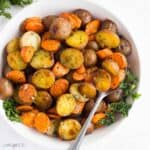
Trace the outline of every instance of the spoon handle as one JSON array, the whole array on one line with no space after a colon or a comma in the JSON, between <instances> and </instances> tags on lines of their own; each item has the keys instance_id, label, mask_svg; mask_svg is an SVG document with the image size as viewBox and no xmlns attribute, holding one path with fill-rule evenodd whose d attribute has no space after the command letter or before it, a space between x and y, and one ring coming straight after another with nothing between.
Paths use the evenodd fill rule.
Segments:
<instances>
[{"instance_id":1,"label":"spoon handle","mask_svg":"<svg viewBox=\"0 0 150 150\"><path fill-rule=\"evenodd\" d=\"M88 127L93 117L93 116L97 109L100 103L103 99L103 98L107 96L107 94L105 93L100 93L99 97L98 97L96 102L88 117L85 122L80 132L75 141L68 150L79 150L79 148L82 142Z\"/></svg>"}]
</instances>

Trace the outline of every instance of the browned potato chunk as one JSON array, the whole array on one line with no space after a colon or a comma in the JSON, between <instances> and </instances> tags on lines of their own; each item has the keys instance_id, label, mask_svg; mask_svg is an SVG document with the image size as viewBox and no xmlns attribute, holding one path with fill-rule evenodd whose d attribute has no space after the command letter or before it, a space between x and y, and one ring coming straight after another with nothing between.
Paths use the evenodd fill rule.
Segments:
<instances>
[{"instance_id":1,"label":"browned potato chunk","mask_svg":"<svg viewBox=\"0 0 150 150\"><path fill-rule=\"evenodd\" d=\"M86 48L88 49L92 49L96 51L99 50L99 46L97 42L95 41L89 41Z\"/></svg>"},{"instance_id":2,"label":"browned potato chunk","mask_svg":"<svg viewBox=\"0 0 150 150\"><path fill-rule=\"evenodd\" d=\"M61 53L60 58L61 63L66 67L70 69L76 69L80 67L83 63L83 56L81 52L77 49L69 48L66 49Z\"/></svg>"},{"instance_id":3,"label":"browned potato chunk","mask_svg":"<svg viewBox=\"0 0 150 150\"><path fill-rule=\"evenodd\" d=\"M10 53L7 55L7 62L10 67L15 70L24 70L25 69L27 65L22 59L21 55L19 51L14 51Z\"/></svg>"},{"instance_id":4,"label":"browned potato chunk","mask_svg":"<svg viewBox=\"0 0 150 150\"><path fill-rule=\"evenodd\" d=\"M54 62L54 57L52 53L47 52L43 50L39 50L37 51L36 51L31 61L31 63L30 63L33 68L38 69L45 68L49 68L53 66Z\"/></svg>"},{"instance_id":5,"label":"browned potato chunk","mask_svg":"<svg viewBox=\"0 0 150 150\"><path fill-rule=\"evenodd\" d=\"M33 75L32 78L32 83L37 87L43 89L48 89L49 88L54 84L55 80L55 76L54 75L50 70L46 69L41 69L37 70Z\"/></svg>"},{"instance_id":6,"label":"browned potato chunk","mask_svg":"<svg viewBox=\"0 0 150 150\"><path fill-rule=\"evenodd\" d=\"M56 105L56 109L57 113L61 116L68 116L74 111L76 104L75 98L70 94L64 94L58 98Z\"/></svg>"},{"instance_id":7,"label":"browned potato chunk","mask_svg":"<svg viewBox=\"0 0 150 150\"><path fill-rule=\"evenodd\" d=\"M13 87L10 81L4 78L0 78L0 99L4 99L9 97L12 96L14 89L13 91Z\"/></svg>"},{"instance_id":8,"label":"browned potato chunk","mask_svg":"<svg viewBox=\"0 0 150 150\"><path fill-rule=\"evenodd\" d=\"M104 47L111 48L117 48L119 46L120 42L119 36L115 33L109 30L103 29L105 30L100 30L96 35L96 40L101 48L106 48Z\"/></svg>"},{"instance_id":9,"label":"browned potato chunk","mask_svg":"<svg viewBox=\"0 0 150 150\"><path fill-rule=\"evenodd\" d=\"M46 91L38 91L37 94L36 99L35 97L34 103L39 109L43 111L48 109L51 105L53 100L52 99L52 98L48 92Z\"/></svg>"},{"instance_id":10,"label":"browned potato chunk","mask_svg":"<svg viewBox=\"0 0 150 150\"><path fill-rule=\"evenodd\" d=\"M63 40L67 38L71 33L72 29L71 24L68 20L64 18L59 17L55 19L54 19L50 26L49 32L51 33L52 38L60 40Z\"/></svg>"},{"instance_id":11,"label":"browned potato chunk","mask_svg":"<svg viewBox=\"0 0 150 150\"><path fill-rule=\"evenodd\" d=\"M98 90L102 92L102 91L105 92L103 91L108 91L110 89L111 83L111 77L109 73L107 71L100 69L99 71L99 75L94 78L95 85L97 89Z\"/></svg>"},{"instance_id":12,"label":"browned potato chunk","mask_svg":"<svg viewBox=\"0 0 150 150\"><path fill-rule=\"evenodd\" d=\"M15 38L13 39L8 42L6 49L8 54L9 53L14 51L18 51L20 48L20 44L19 46L20 39L19 38Z\"/></svg>"},{"instance_id":13,"label":"browned potato chunk","mask_svg":"<svg viewBox=\"0 0 150 150\"><path fill-rule=\"evenodd\" d=\"M85 49L84 52L84 63L86 67L91 67L95 65L96 65L97 61L97 56L95 51L91 49Z\"/></svg>"},{"instance_id":14,"label":"browned potato chunk","mask_svg":"<svg viewBox=\"0 0 150 150\"><path fill-rule=\"evenodd\" d=\"M90 12L84 9L78 9L73 12L80 18L82 22L82 26L86 25L88 23L92 20L92 16Z\"/></svg>"},{"instance_id":15,"label":"browned potato chunk","mask_svg":"<svg viewBox=\"0 0 150 150\"><path fill-rule=\"evenodd\" d=\"M65 120L60 122L59 128L58 129L58 133L61 139L66 140L71 140L76 138L80 131L81 127L80 123L76 120L74 119L67 119Z\"/></svg>"},{"instance_id":16,"label":"browned potato chunk","mask_svg":"<svg viewBox=\"0 0 150 150\"><path fill-rule=\"evenodd\" d=\"M119 71L119 66L116 62L111 59L107 59L102 62L102 67L106 70L111 74L115 76L118 75Z\"/></svg>"},{"instance_id":17,"label":"browned potato chunk","mask_svg":"<svg viewBox=\"0 0 150 150\"><path fill-rule=\"evenodd\" d=\"M94 85L90 83L88 83L84 82L86 83L81 83L79 86L79 91L80 93L88 98L95 98L96 96L96 89Z\"/></svg>"},{"instance_id":18,"label":"browned potato chunk","mask_svg":"<svg viewBox=\"0 0 150 150\"><path fill-rule=\"evenodd\" d=\"M86 32L79 30L81 31L76 31L73 33L71 33L73 34L69 36L66 40L67 45L68 45L74 48L82 49L87 45L88 41L88 36Z\"/></svg>"}]
</instances>

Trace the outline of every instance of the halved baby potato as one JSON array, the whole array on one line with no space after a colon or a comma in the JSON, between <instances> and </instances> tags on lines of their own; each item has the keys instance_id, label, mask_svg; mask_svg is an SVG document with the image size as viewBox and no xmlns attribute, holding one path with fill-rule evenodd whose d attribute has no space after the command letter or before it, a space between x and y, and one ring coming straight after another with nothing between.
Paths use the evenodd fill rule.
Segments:
<instances>
[{"instance_id":1,"label":"halved baby potato","mask_svg":"<svg viewBox=\"0 0 150 150\"><path fill-rule=\"evenodd\" d=\"M55 76L54 75L50 70L46 69L41 69L37 70L33 75L32 78L32 83L37 87L43 89L48 89L49 88L54 84L55 80Z\"/></svg>"},{"instance_id":2,"label":"halved baby potato","mask_svg":"<svg viewBox=\"0 0 150 150\"><path fill-rule=\"evenodd\" d=\"M118 47L120 43L120 39L118 35L115 33L109 30L105 29L104 30L100 30L96 35L96 40L101 48L106 48L104 47L111 48L117 48Z\"/></svg>"},{"instance_id":3,"label":"halved baby potato","mask_svg":"<svg viewBox=\"0 0 150 150\"><path fill-rule=\"evenodd\" d=\"M25 69L27 65L23 60L21 56L20 51L14 51L10 53L7 55L7 62L9 66L10 67L15 70L24 70Z\"/></svg>"},{"instance_id":4,"label":"halved baby potato","mask_svg":"<svg viewBox=\"0 0 150 150\"><path fill-rule=\"evenodd\" d=\"M73 119L67 119L65 120L60 122L60 124L58 129L58 133L61 139L66 140L71 140L76 138L79 133L81 129L81 125L77 120Z\"/></svg>"},{"instance_id":5,"label":"halved baby potato","mask_svg":"<svg viewBox=\"0 0 150 150\"><path fill-rule=\"evenodd\" d=\"M82 31L74 31L76 32L72 33L73 34L69 36L66 40L67 45L68 45L74 48L82 49L87 45L88 41L88 36L86 32Z\"/></svg>"},{"instance_id":6,"label":"halved baby potato","mask_svg":"<svg viewBox=\"0 0 150 150\"><path fill-rule=\"evenodd\" d=\"M61 63L66 67L70 69L76 69L80 67L83 63L84 60L82 52L77 49L72 48L68 48L66 49L61 53L60 58Z\"/></svg>"},{"instance_id":7,"label":"halved baby potato","mask_svg":"<svg viewBox=\"0 0 150 150\"><path fill-rule=\"evenodd\" d=\"M31 46L35 48L35 50L38 50L39 46L40 48L41 39L39 35L35 32L31 31L27 31L29 32L25 32L21 37L20 42L20 46L21 48L27 46Z\"/></svg>"},{"instance_id":8,"label":"halved baby potato","mask_svg":"<svg viewBox=\"0 0 150 150\"><path fill-rule=\"evenodd\" d=\"M36 51L31 61L31 63L30 63L33 68L38 69L45 68L49 68L53 66L54 62L54 57L52 53L48 52L45 51L41 49L41 50Z\"/></svg>"},{"instance_id":9,"label":"halved baby potato","mask_svg":"<svg viewBox=\"0 0 150 150\"><path fill-rule=\"evenodd\" d=\"M59 115L64 117L67 116L68 116L74 111L76 104L75 98L71 95L73 94L64 94L60 96L57 101L56 106L56 110Z\"/></svg>"}]
</instances>

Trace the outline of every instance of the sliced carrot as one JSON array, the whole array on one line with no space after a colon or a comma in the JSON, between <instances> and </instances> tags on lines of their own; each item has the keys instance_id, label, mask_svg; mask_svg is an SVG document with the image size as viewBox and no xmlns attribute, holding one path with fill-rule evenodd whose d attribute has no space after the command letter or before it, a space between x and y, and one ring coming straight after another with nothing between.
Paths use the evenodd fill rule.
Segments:
<instances>
[{"instance_id":1,"label":"sliced carrot","mask_svg":"<svg viewBox=\"0 0 150 150\"><path fill-rule=\"evenodd\" d=\"M52 86L50 90L51 95L55 97L61 96L63 94L68 90L69 83L68 80L64 79L59 79L57 80L56 80L54 84Z\"/></svg>"},{"instance_id":2,"label":"sliced carrot","mask_svg":"<svg viewBox=\"0 0 150 150\"><path fill-rule=\"evenodd\" d=\"M105 48L105 49L100 50L96 52L97 56L101 59L105 59L110 57L110 55L111 57L113 53L109 48Z\"/></svg>"},{"instance_id":3,"label":"sliced carrot","mask_svg":"<svg viewBox=\"0 0 150 150\"><path fill-rule=\"evenodd\" d=\"M86 72L86 69L84 65L82 64L77 70L76 68L76 72L80 74L82 74Z\"/></svg>"},{"instance_id":4,"label":"sliced carrot","mask_svg":"<svg viewBox=\"0 0 150 150\"><path fill-rule=\"evenodd\" d=\"M31 111L32 112L25 112L21 115L21 119L22 123L26 125L27 126L32 128L34 124L34 119L36 115L35 113Z\"/></svg>"},{"instance_id":5,"label":"sliced carrot","mask_svg":"<svg viewBox=\"0 0 150 150\"><path fill-rule=\"evenodd\" d=\"M52 114L57 114L56 107L55 107L48 109L47 113Z\"/></svg>"},{"instance_id":6,"label":"sliced carrot","mask_svg":"<svg viewBox=\"0 0 150 150\"><path fill-rule=\"evenodd\" d=\"M89 35L93 34L97 32L100 26L100 20L96 19L92 21L87 24L86 27L85 32Z\"/></svg>"},{"instance_id":7,"label":"sliced carrot","mask_svg":"<svg viewBox=\"0 0 150 150\"><path fill-rule=\"evenodd\" d=\"M42 37L42 41L49 40L51 36L50 32L46 32L44 33L43 33Z\"/></svg>"},{"instance_id":8,"label":"sliced carrot","mask_svg":"<svg viewBox=\"0 0 150 150\"><path fill-rule=\"evenodd\" d=\"M94 34L92 34L88 36L88 40L91 41L97 40L96 39L96 35Z\"/></svg>"},{"instance_id":9,"label":"sliced carrot","mask_svg":"<svg viewBox=\"0 0 150 150\"><path fill-rule=\"evenodd\" d=\"M23 60L23 61L27 63L31 61L32 58L35 51L34 47L30 46L26 46L22 48L21 51L21 56Z\"/></svg>"},{"instance_id":10,"label":"sliced carrot","mask_svg":"<svg viewBox=\"0 0 150 150\"><path fill-rule=\"evenodd\" d=\"M81 102L77 100L76 101L76 105L74 111L71 113L75 115L80 115L82 112L84 108L85 104L85 102Z\"/></svg>"},{"instance_id":11,"label":"sliced carrot","mask_svg":"<svg viewBox=\"0 0 150 150\"><path fill-rule=\"evenodd\" d=\"M73 72L72 76L74 80L79 81L84 80L86 75L86 73L82 73L82 74L76 72L76 71L74 72Z\"/></svg>"},{"instance_id":12,"label":"sliced carrot","mask_svg":"<svg viewBox=\"0 0 150 150\"><path fill-rule=\"evenodd\" d=\"M60 119L62 117L57 114L47 114L50 119Z\"/></svg>"},{"instance_id":13,"label":"sliced carrot","mask_svg":"<svg viewBox=\"0 0 150 150\"><path fill-rule=\"evenodd\" d=\"M20 112L27 112L33 110L33 107L28 105L20 105L22 106L17 106L16 109Z\"/></svg>"},{"instance_id":14,"label":"sliced carrot","mask_svg":"<svg viewBox=\"0 0 150 150\"><path fill-rule=\"evenodd\" d=\"M42 40L41 46L42 48L48 51L54 52L58 51L61 45L60 41L56 40L44 40L43 42Z\"/></svg>"},{"instance_id":15,"label":"sliced carrot","mask_svg":"<svg viewBox=\"0 0 150 150\"><path fill-rule=\"evenodd\" d=\"M69 71L69 69L61 64L60 62L56 62L56 63L53 68L52 71L56 77L62 77L68 73Z\"/></svg>"},{"instance_id":16,"label":"sliced carrot","mask_svg":"<svg viewBox=\"0 0 150 150\"><path fill-rule=\"evenodd\" d=\"M100 120L106 117L105 113L97 113L97 115L96 113L92 119L92 123L97 124L101 121Z\"/></svg>"},{"instance_id":17,"label":"sliced carrot","mask_svg":"<svg viewBox=\"0 0 150 150\"><path fill-rule=\"evenodd\" d=\"M113 52L112 59L117 62L120 68L121 69L125 69L127 66L127 60L125 56L121 53L119 52L115 52L114 54Z\"/></svg>"},{"instance_id":18,"label":"sliced carrot","mask_svg":"<svg viewBox=\"0 0 150 150\"><path fill-rule=\"evenodd\" d=\"M34 119L34 126L38 131L42 133L46 133L47 132L49 127L51 123L49 118L45 113L41 112L37 113L36 117Z\"/></svg>"},{"instance_id":19,"label":"sliced carrot","mask_svg":"<svg viewBox=\"0 0 150 150\"><path fill-rule=\"evenodd\" d=\"M6 79L7 77L8 79L13 81L14 82L18 83L22 83L26 82L26 78L24 72L23 71L15 70L11 70L13 71L9 71L6 75Z\"/></svg>"},{"instance_id":20,"label":"sliced carrot","mask_svg":"<svg viewBox=\"0 0 150 150\"><path fill-rule=\"evenodd\" d=\"M70 21L72 28L72 29L76 29L80 28L81 24L81 19L76 15L72 13L68 13L67 11L67 13L65 12L63 13L61 13L60 16L61 17L65 18Z\"/></svg>"}]
</instances>

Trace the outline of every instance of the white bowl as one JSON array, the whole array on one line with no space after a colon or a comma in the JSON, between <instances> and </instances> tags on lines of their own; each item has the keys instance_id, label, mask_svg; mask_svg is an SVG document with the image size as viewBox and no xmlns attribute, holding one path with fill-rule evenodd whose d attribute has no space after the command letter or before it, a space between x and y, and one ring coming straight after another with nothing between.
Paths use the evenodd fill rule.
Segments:
<instances>
[{"instance_id":1,"label":"white bowl","mask_svg":"<svg viewBox=\"0 0 150 150\"><path fill-rule=\"evenodd\" d=\"M24 9L17 15L12 19L11 19L0 34L1 35L0 46L0 61L1 59L0 71L1 73L3 61L2 63L3 56L3 52L4 48L9 40L18 34L20 23L26 18L32 16L40 16L42 17L51 14L56 14L65 11L67 11L79 8L83 8L88 10L95 16L102 19L109 18L113 20L117 23L118 27L120 33L126 37L131 43L132 44L133 52L131 56L130 55L129 60L131 63L131 67L134 72L139 76L140 69L139 64L139 58L138 56L136 47L134 42L130 34L124 25L113 15L105 9L100 6L86 0L43 0L43 1L35 3L34 4L29 6ZM12 128L16 130L19 134L29 139L35 143L38 144L48 147L51 149L67 149L70 144L70 142L63 141L40 134L37 132L24 126L22 124L9 121L5 115L4 111L2 107L2 101L0 101L0 111L1 117L5 118L5 119ZM101 140L105 135L109 135L109 134L112 130L114 133L114 129L118 126L122 119L110 126L105 128L99 129L95 131L90 135L86 136L84 141L84 145L87 145L91 143L95 142L95 140Z\"/></svg>"}]
</instances>

